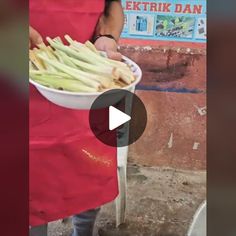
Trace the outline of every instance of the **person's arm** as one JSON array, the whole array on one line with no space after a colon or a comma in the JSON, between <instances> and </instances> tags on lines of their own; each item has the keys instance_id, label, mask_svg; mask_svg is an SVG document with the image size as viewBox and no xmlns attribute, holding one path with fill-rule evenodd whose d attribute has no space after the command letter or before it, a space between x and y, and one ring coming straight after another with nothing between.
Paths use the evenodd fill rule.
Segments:
<instances>
[{"instance_id":1,"label":"person's arm","mask_svg":"<svg viewBox=\"0 0 236 236\"><path fill-rule=\"evenodd\" d=\"M123 28L124 22L124 16L122 7L121 2L120 0L106 0L106 5L104 13L100 18L95 32L95 36L100 35L111 35L116 39L114 40L118 41Z\"/></svg>"},{"instance_id":2,"label":"person's arm","mask_svg":"<svg viewBox=\"0 0 236 236\"><path fill-rule=\"evenodd\" d=\"M124 15L122 7L121 2L120 0L106 0L106 5L104 13L100 18L96 28L94 37L96 38L96 36L101 35L111 35L115 38L113 39L106 37L100 37L95 41L95 45L97 49L104 51L106 51L109 57L115 59L120 60L121 58L121 54L117 52L117 44L124 25Z\"/></svg>"}]
</instances>

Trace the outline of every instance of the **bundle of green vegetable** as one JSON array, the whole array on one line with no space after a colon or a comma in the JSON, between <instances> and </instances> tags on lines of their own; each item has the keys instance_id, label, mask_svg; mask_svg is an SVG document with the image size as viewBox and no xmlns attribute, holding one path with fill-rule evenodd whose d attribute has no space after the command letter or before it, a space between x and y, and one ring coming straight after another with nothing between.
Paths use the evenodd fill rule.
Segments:
<instances>
[{"instance_id":1,"label":"bundle of green vegetable","mask_svg":"<svg viewBox=\"0 0 236 236\"><path fill-rule=\"evenodd\" d=\"M67 34L65 38L70 45L65 45L59 37L52 39L47 36L47 39L49 46L42 44L35 48L29 52L30 62L30 78L40 84L52 88L74 92L96 92L110 89L121 88L130 84L135 80L133 73L128 65L123 62L112 60L108 58L98 51L92 43L88 41L84 44L78 42L72 39Z\"/></svg>"}]
</instances>

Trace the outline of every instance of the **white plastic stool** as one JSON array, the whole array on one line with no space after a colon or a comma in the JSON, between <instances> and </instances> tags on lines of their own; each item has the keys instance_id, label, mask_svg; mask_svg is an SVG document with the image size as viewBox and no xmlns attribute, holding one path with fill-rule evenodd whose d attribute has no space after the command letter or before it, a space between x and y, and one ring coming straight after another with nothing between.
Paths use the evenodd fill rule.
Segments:
<instances>
[{"instance_id":1,"label":"white plastic stool","mask_svg":"<svg viewBox=\"0 0 236 236\"><path fill-rule=\"evenodd\" d=\"M128 146L124 146L126 147L120 147L117 149L118 167L118 177L119 193L118 197L116 199L116 227L125 222L126 201L127 187L127 164L128 150Z\"/></svg>"},{"instance_id":2,"label":"white plastic stool","mask_svg":"<svg viewBox=\"0 0 236 236\"><path fill-rule=\"evenodd\" d=\"M118 173L118 178L119 194L117 198L116 199L116 227L125 222L126 205L127 191L127 168L128 150L128 146L123 146L125 147L118 147L117 149L117 153ZM126 114L131 115L132 97L128 96L126 100L125 109ZM127 139L129 138L129 128L127 124L124 128L124 130L125 134L123 135L122 140L127 143ZM131 91L133 94L136 88L132 88Z\"/></svg>"},{"instance_id":3,"label":"white plastic stool","mask_svg":"<svg viewBox=\"0 0 236 236\"><path fill-rule=\"evenodd\" d=\"M206 224L207 220L207 209L206 205L207 205L206 201L204 201L197 210L194 216L188 232L187 236L206 236L207 234L207 228Z\"/></svg>"}]
</instances>

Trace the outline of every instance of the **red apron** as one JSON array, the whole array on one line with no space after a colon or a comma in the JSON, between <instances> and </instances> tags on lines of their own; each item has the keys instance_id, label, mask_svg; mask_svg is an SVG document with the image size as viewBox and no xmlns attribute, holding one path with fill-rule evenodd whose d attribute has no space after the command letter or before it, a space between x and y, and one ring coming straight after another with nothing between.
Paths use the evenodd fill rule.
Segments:
<instances>
[{"instance_id":1,"label":"red apron","mask_svg":"<svg viewBox=\"0 0 236 236\"><path fill-rule=\"evenodd\" d=\"M42 224L78 213L90 209L95 208L115 199L118 193L117 176L116 148L106 146L95 138L89 127L88 118L88 111L82 111L62 108L51 103L42 97L34 87L30 87L30 225L34 226ZM40 32L43 37L48 36L52 37L59 36L63 37L66 33L80 41L84 41L91 38L97 22L104 8L104 0L30 0L30 25Z\"/></svg>"}]
</instances>

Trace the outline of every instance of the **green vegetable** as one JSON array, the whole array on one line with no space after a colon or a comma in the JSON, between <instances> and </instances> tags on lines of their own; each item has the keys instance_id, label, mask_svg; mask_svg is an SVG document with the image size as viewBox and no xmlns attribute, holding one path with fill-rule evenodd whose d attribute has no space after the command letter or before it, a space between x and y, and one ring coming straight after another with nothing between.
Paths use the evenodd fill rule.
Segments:
<instances>
[{"instance_id":1,"label":"green vegetable","mask_svg":"<svg viewBox=\"0 0 236 236\"><path fill-rule=\"evenodd\" d=\"M52 88L74 92L94 92L98 91L94 88L92 88L81 83L76 80L70 79L65 79L57 76L47 75L42 75L44 76L38 75L31 75L31 78L35 81L45 86Z\"/></svg>"},{"instance_id":2,"label":"green vegetable","mask_svg":"<svg viewBox=\"0 0 236 236\"><path fill-rule=\"evenodd\" d=\"M129 66L122 62L111 60L98 51L92 43L88 41L84 44L74 41L70 36L66 35L65 38L70 45L65 45L59 36L54 39L47 37L47 41L51 45L47 47L44 43L30 51L30 78L40 84L51 88L64 90L74 92L90 92L103 91L114 88L121 88L133 82L135 78Z\"/></svg>"}]
</instances>

